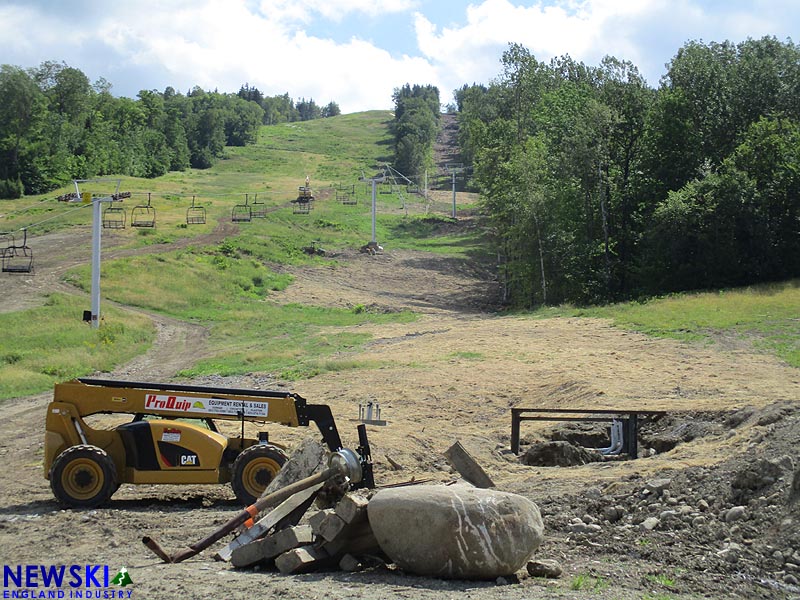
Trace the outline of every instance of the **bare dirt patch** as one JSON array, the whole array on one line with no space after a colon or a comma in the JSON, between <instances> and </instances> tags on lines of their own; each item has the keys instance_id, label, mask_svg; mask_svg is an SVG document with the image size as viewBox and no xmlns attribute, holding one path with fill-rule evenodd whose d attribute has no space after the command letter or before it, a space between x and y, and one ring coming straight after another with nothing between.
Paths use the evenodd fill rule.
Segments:
<instances>
[{"instance_id":1,"label":"bare dirt patch","mask_svg":"<svg viewBox=\"0 0 800 600\"><path fill-rule=\"evenodd\" d=\"M236 571L205 554L181 565L162 565L139 542L142 535L157 537L167 549L177 549L206 535L238 510L229 487L122 486L108 507L90 511L64 510L54 501L41 470L44 411L49 394L0 404L0 452L6 472L0 492L0 555L5 564L97 563L129 568L135 598L267 597L350 598L448 598L461 594L487 600L498 598L777 598L800 597L795 574L800 562L800 510L792 488L800 431L800 371L746 347L725 348L655 339L614 328L607 321L588 319L533 319L489 313L496 300L496 286L486 269L461 259L390 249L382 256L341 253L333 262L291 270L297 281L273 300L390 311L411 309L423 315L414 323L360 326L373 340L364 350L340 357L371 364L372 368L336 372L289 384L262 372L235 378L207 378L197 383L258 388L287 387L313 401L331 404L346 445L354 446L359 401L379 401L388 426L369 428L378 485L416 478L444 482L454 478L442 452L459 439L503 490L520 493L540 503L548 535L537 556L561 561L566 575L555 581L528 579L512 586L488 582L451 582L407 576L392 569L285 577L270 573ZM516 406L667 410L671 419L652 424L648 434L674 435L680 439L673 449L634 461L597 463L565 468L524 466L509 452L510 408ZM167 380L203 351L204 331L160 318L158 341L151 353L104 377L143 380ZM40 262L25 301L56 286L69 258L58 261ZM552 426L526 424L522 440L548 439ZM271 429L272 438L292 445L308 431ZM683 435L690 425L701 425L695 437ZM727 519L733 507L742 505L741 517ZM643 525L649 516L659 520L650 530ZM655 479L670 479L666 487L651 485ZM395 471L387 457L404 468Z\"/></svg>"}]
</instances>

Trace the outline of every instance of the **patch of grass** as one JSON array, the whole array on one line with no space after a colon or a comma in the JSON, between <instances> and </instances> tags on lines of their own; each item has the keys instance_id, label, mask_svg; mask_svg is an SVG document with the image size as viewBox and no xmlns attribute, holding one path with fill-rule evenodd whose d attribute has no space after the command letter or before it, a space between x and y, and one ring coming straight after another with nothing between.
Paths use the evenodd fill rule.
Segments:
<instances>
[{"instance_id":1,"label":"patch of grass","mask_svg":"<svg viewBox=\"0 0 800 600\"><path fill-rule=\"evenodd\" d=\"M582 573L574 576L570 584L570 589L577 591L583 591L587 590L595 592L601 592L609 588L609 582L604 578L599 576L595 577L591 575Z\"/></svg>"},{"instance_id":2,"label":"patch of grass","mask_svg":"<svg viewBox=\"0 0 800 600\"><path fill-rule=\"evenodd\" d=\"M484 254L486 246L480 229L476 228L467 229L461 226L458 220L443 215L410 215L408 216L387 216L382 218L382 238L388 246L399 248L417 250L462 257L469 257Z\"/></svg>"},{"instance_id":3,"label":"patch of grass","mask_svg":"<svg viewBox=\"0 0 800 600\"><path fill-rule=\"evenodd\" d=\"M800 281L795 280L783 283L711 292L680 294L638 302L615 304L602 307L584 308L565 307L544 309L532 314L538 318L561 316L579 316L609 318L617 326L654 336L690 341L712 341L720 334L732 335L753 341L754 346L775 354L792 366L800 367Z\"/></svg>"},{"instance_id":4,"label":"patch of grass","mask_svg":"<svg viewBox=\"0 0 800 600\"><path fill-rule=\"evenodd\" d=\"M455 358L459 358L469 360L480 360L486 357L484 354L479 352L461 351L451 353L447 357Z\"/></svg>"},{"instance_id":5,"label":"patch of grass","mask_svg":"<svg viewBox=\"0 0 800 600\"><path fill-rule=\"evenodd\" d=\"M323 308L299 304L279 305L269 300L270 291L285 288L292 278L273 272L230 240L216 247L128 258L107 262L103 267L103 293L109 298L126 305L138 306L186 320L201 321L211 330L209 341L215 356L189 366L180 375L193 376L212 374L230 375L251 372L278 373L289 379L310 377L326 371L356 368L355 363L339 362L331 357L340 352L351 352L358 349L371 338L368 334L348 332L347 328L366 323L409 322L416 317L410 312L380 313L367 310ZM74 281L86 288L89 284L89 270L81 267L70 274Z\"/></svg>"},{"instance_id":6,"label":"patch of grass","mask_svg":"<svg viewBox=\"0 0 800 600\"><path fill-rule=\"evenodd\" d=\"M51 388L54 383L100 371L108 371L142 353L150 346L156 334L150 319L141 315L126 313L112 307L104 307L103 314L104 321L99 329L93 329L81 320L87 300L54 293L42 307L11 313L0 313L0 330L4 332L0 339L0 400L37 393Z\"/></svg>"},{"instance_id":7,"label":"patch of grass","mask_svg":"<svg viewBox=\"0 0 800 600\"><path fill-rule=\"evenodd\" d=\"M650 582L654 583L667 588L674 588L676 583L675 579L665 574L657 574L655 575L649 575L645 576L645 579Z\"/></svg>"}]
</instances>

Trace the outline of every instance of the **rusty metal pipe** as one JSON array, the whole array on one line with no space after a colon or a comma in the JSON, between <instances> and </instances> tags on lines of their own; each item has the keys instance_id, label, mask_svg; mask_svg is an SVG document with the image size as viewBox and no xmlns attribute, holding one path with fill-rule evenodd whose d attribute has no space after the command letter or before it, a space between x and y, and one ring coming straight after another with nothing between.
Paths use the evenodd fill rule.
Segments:
<instances>
[{"instance_id":1,"label":"rusty metal pipe","mask_svg":"<svg viewBox=\"0 0 800 600\"><path fill-rule=\"evenodd\" d=\"M161 547L156 540L148 536L142 538L143 544L166 563L177 563L196 555L235 529L249 519L253 518L266 507L283 501L299 492L326 481L337 475L345 474L340 466L334 465L318 473L297 481L259 499L253 504L247 507L210 535L185 549L171 555L167 554Z\"/></svg>"}]
</instances>

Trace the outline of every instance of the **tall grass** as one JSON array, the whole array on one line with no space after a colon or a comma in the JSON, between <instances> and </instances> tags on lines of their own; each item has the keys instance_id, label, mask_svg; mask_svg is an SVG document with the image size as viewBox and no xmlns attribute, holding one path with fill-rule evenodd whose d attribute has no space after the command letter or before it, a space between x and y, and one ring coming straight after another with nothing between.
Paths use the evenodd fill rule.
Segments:
<instances>
[{"instance_id":1,"label":"tall grass","mask_svg":"<svg viewBox=\"0 0 800 600\"><path fill-rule=\"evenodd\" d=\"M116 366L146 351L154 338L155 332L151 321L142 315L127 313L112 307L104 309L104 322L100 328L94 330L80 320L86 301L73 296L53 294L43 307L11 313L0 313L0 378L0 400L36 393L49 388L56 382L90 374L97 371L110 371Z\"/></svg>"}]
</instances>

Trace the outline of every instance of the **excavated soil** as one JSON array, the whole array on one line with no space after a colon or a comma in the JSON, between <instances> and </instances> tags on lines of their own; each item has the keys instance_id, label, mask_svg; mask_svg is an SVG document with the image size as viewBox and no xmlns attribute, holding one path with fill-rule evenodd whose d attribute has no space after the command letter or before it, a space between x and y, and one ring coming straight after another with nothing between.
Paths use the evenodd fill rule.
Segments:
<instances>
[{"instance_id":1,"label":"excavated soil","mask_svg":"<svg viewBox=\"0 0 800 600\"><path fill-rule=\"evenodd\" d=\"M335 357L343 363L369 365L366 369L336 371L290 385L262 372L234 378L208 377L193 383L224 386L291 389L314 402L331 404L346 446L355 446L359 402L378 402L387 426L369 426L377 485L414 480L440 484L457 478L442 453L458 439L501 488L536 500L544 515L547 539L535 557L558 560L565 572L560 578L481 582L447 581L406 575L390 567L359 573L321 573L288 577L269 572L239 571L212 560L210 551L179 565L163 565L139 542L143 535L154 536L170 551L201 539L239 510L228 486L121 486L109 506L90 511L62 509L53 498L41 468L45 407L50 394L6 401L0 407L0 455L6 472L0 492L0 555L4 564L101 564L129 569L134 598L449 598L463 595L473 598L800 598L800 515L797 447L800 440L800 372L740 340L735 344L687 344L620 330L603 320L568 318L540 320L494 313L498 292L489 268L469 261L416 252L389 249L376 257L343 249L319 266L293 269L297 282L272 300L383 311L414 310L421 318L410 324L364 325L353 329L373 336L365 349ZM668 411L666 416L643 423L642 458L565 467L525 466L509 451L511 407L598 408ZM153 314L159 335L151 352L103 377L164 382L207 350L203 329ZM81 259L49 253L34 276L3 280L17 292L2 310L15 310L38 303L52 288L78 293L59 281L64 270ZM523 450L536 441L576 435L557 423L523 423ZM271 427L271 438L291 446L310 432ZM227 233L224 225L214 233L219 240Z\"/></svg>"}]
</instances>

